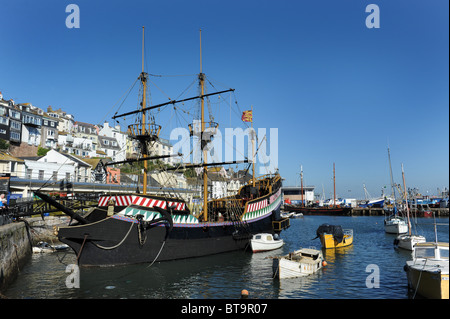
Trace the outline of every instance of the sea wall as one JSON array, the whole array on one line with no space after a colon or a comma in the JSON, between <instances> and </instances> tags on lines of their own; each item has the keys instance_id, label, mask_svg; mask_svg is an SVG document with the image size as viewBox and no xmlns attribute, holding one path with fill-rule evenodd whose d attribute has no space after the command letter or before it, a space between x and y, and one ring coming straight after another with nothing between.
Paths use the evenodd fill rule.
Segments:
<instances>
[{"instance_id":1,"label":"sea wall","mask_svg":"<svg viewBox=\"0 0 450 319\"><path fill-rule=\"evenodd\" d=\"M0 227L0 292L5 291L8 285L14 281L20 272L20 269L24 266L31 256L32 253L31 238L28 228L24 222L16 222L1 226Z\"/></svg>"}]
</instances>

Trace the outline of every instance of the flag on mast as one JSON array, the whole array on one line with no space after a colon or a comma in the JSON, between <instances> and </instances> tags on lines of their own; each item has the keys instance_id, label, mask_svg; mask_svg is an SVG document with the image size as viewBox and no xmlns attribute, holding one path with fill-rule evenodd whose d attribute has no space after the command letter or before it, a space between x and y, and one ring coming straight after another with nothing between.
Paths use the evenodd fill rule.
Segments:
<instances>
[{"instance_id":1,"label":"flag on mast","mask_svg":"<svg viewBox=\"0 0 450 319\"><path fill-rule=\"evenodd\" d=\"M242 115L241 120L245 122L252 122L252 110L247 110L249 111L244 111Z\"/></svg>"}]
</instances>

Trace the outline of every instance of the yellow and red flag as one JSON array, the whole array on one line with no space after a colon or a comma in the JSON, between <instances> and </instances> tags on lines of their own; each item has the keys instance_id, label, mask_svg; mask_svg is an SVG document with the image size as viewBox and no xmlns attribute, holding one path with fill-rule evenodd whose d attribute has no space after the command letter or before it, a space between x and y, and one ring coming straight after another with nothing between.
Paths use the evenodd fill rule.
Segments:
<instances>
[{"instance_id":1,"label":"yellow and red flag","mask_svg":"<svg viewBox=\"0 0 450 319\"><path fill-rule=\"evenodd\" d=\"M252 122L252 110L247 110L249 111L244 111L241 118L243 120L241 121L248 122Z\"/></svg>"}]
</instances>

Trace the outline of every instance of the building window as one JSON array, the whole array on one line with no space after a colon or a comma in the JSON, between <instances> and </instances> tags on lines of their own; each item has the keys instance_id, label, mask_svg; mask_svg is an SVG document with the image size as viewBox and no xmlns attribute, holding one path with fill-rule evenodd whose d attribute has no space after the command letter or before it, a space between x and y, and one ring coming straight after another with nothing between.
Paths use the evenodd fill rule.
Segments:
<instances>
[{"instance_id":1,"label":"building window","mask_svg":"<svg viewBox=\"0 0 450 319\"><path fill-rule=\"evenodd\" d=\"M32 169L27 169L26 172L26 177L27 179L31 179L32 177Z\"/></svg>"},{"instance_id":2,"label":"building window","mask_svg":"<svg viewBox=\"0 0 450 319\"><path fill-rule=\"evenodd\" d=\"M43 180L44 178L44 170L39 170L38 180L39 178L39 180Z\"/></svg>"},{"instance_id":3,"label":"building window","mask_svg":"<svg viewBox=\"0 0 450 319\"><path fill-rule=\"evenodd\" d=\"M57 181L57 171L53 171L52 177L53 181Z\"/></svg>"}]
</instances>

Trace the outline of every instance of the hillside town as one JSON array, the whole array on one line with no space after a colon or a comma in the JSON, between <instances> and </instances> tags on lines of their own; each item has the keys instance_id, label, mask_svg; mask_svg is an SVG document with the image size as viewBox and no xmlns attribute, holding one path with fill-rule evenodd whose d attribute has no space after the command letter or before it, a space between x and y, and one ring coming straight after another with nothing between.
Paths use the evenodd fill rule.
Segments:
<instances>
[{"instance_id":1,"label":"hillside town","mask_svg":"<svg viewBox=\"0 0 450 319\"><path fill-rule=\"evenodd\" d=\"M52 182L56 184L61 182L126 185L139 185L142 181L142 167L133 168L129 165L105 165L110 162L120 162L137 157L138 151L136 141L129 138L127 132L122 132L120 125L114 126L107 122L95 124L76 121L75 117L62 109L49 106L45 110L30 103L17 103L12 99L6 99L0 91L0 174L8 173L11 178ZM185 172L166 172L155 168L169 167L175 164L173 157L163 158L151 166L147 184L151 187L166 187L192 190L189 200L195 199L197 191L201 192L201 182L195 171ZM234 194L251 176L245 171L234 172L232 168L215 167L209 171L208 186L211 191L211 198L218 198ZM173 153L173 147L168 140L161 138L153 143L153 155L169 155ZM25 197L29 194L20 194Z\"/></svg>"}]
</instances>

